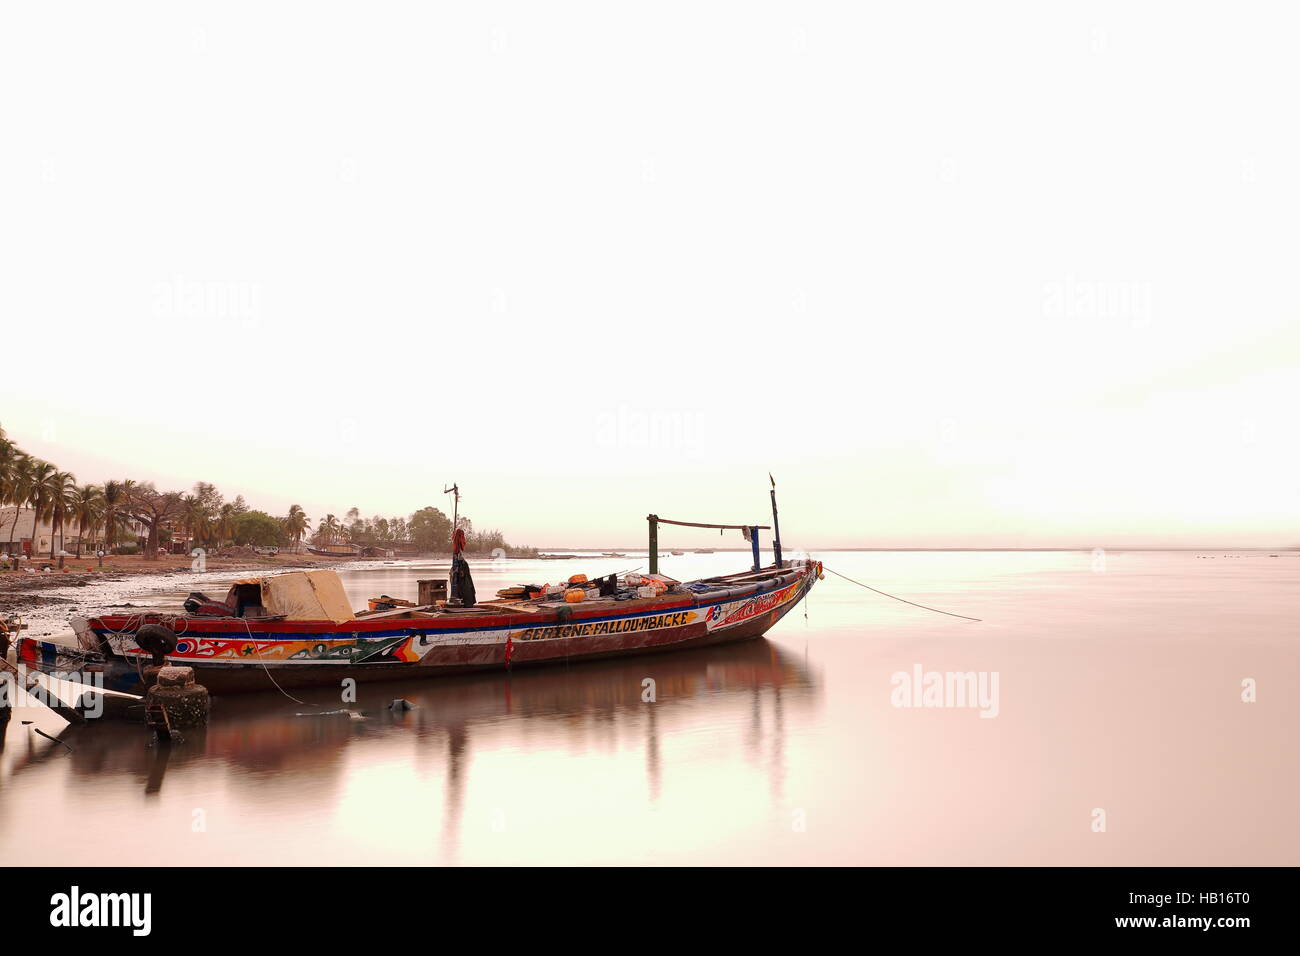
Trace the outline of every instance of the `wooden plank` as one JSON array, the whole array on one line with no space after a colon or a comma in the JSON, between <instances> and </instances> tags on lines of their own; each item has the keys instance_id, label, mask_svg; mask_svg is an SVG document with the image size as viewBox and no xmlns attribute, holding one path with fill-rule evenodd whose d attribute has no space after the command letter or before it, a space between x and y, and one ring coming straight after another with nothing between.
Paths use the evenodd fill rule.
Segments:
<instances>
[{"instance_id":1,"label":"wooden plank","mask_svg":"<svg viewBox=\"0 0 1300 956\"><path fill-rule=\"evenodd\" d=\"M770 526L756 525L739 525L699 523L679 521L665 519L655 516L649 516L650 519L659 523L679 526L727 530L743 530L756 527L760 530L770 530Z\"/></svg>"},{"instance_id":2,"label":"wooden plank","mask_svg":"<svg viewBox=\"0 0 1300 956\"><path fill-rule=\"evenodd\" d=\"M415 607L403 607L385 611L367 612L356 615L356 620L370 620L408 616L416 618L433 616L437 608Z\"/></svg>"}]
</instances>

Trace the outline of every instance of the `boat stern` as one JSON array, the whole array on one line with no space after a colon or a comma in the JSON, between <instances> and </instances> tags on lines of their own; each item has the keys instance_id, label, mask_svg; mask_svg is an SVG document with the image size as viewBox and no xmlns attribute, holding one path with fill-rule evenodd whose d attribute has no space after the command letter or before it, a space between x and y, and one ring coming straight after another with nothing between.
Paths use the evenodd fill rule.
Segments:
<instances>
[{"instance_id":1,"label":"boat stern","mask_svg":"<svg viewBox=\"0 0 1300 956\"><path fill-rule=\"evenodd\" d=\"M77 639L78 646L85 650L98 650L99 644L98 639L92 628L90 619L85 617L72 617L69 622Z\"/></svg>"}]
</instances>

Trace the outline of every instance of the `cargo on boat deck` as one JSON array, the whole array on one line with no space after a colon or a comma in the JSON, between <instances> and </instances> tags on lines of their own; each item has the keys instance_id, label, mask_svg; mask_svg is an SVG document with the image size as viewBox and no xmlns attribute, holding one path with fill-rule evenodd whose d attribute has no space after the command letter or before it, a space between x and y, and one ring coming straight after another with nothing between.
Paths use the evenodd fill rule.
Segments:
<instances>
[{"instance_id":1,"label":"cargo on boat deck","mask_svg":"<svg viewBox=\"0 0 1300 956\"><path fill-rule=\"evenodd\" d=\"M342 623L354 617L346 593L336 572L329 570L289 571L271 576L238 580L232 585L224 602L215 601L200 592L191 592L184 605L186 612L196 616L259 618L279 617L286 620L327 621Z\"/></svg>"}]
</instances>

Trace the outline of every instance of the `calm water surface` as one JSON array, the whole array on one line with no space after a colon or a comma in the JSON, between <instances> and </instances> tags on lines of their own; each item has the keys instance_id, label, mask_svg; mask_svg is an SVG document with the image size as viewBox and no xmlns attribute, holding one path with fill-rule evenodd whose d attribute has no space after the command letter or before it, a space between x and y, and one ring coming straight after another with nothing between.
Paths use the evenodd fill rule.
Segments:
<instances>
[{"instance_id":1,"label":"calm water surface","mask_svg":"<svg viewBox=\"0 0 1300 956\"><path fill-rule=\"evenodd\" d=\"M343 707L333 689L297 690L298 704L276 692L215 700L210 727L171 747L152 744L144 727L106 724L74 728L38 707L16 709L0 752L0 863L157 864L837 863L842 864L1300 864L1300 660L1295 648L1300 561L1293 553L1111 553L1100 560L1088 553L825 553L827 567L920 602L983 618L978 624L939 616L873 595L830 575L764 639L733 646L597 663L360 687L359 718L320 712ZM898 707L892 677L920 670L997 675L996 717L967 706ZM621 570L645 560L481 563L474 569L481 596L509 584ZM381 592L414 598L416 578L434 576L428 566L387 565L343 574L355 607ZM721 553L664 559L663 571L684 579L742 568L747 556ZM403 714L384 708L396 696L417 705ZM1242 702L1243 680L1254 680L1257 702ZM642 701L645 678L655 681L656 701ZM37 727L63 739L71 750L35 735Z\"/></svg>"}]
</instances>

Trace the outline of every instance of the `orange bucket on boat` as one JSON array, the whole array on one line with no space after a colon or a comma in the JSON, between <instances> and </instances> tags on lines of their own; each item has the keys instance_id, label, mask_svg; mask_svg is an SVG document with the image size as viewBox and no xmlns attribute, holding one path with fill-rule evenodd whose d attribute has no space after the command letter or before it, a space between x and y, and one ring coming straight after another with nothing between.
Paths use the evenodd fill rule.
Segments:
<instances>
[{"instance_id":1,"label":"orange bucket on boat","mask_svg":"<svg viewBox=\"0 0 1300 956\"><path fill-rule=\"evenodd\" d=\"M586 600L586 591L581 588L572 588L565 591L565 600L569 603L579 603Z\"/></svg>"},{"instance_id":2,"label":"orange bucket on boat","mask_svg":"<svg viewBox=\"0 0 1300 956\"><path fill-rule=\"evenodd\" d=\"M579 573L571 576L567 579L569 584L577 584L588 583L587 575Z\"/></svg>"}]
</instances>

